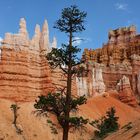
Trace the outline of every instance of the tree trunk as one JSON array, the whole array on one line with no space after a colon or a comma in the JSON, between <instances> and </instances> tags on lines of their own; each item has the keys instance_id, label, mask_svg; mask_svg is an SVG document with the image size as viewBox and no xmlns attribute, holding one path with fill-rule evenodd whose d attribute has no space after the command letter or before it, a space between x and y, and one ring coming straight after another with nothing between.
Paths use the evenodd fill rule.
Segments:
<instances>
[{"instance_id":1,"label":"tree trunk","mask_svg":"<svg viewBox=\"0 0 140 140\"><path fill-rule=\"evenodd\" d=\"M69 129L69 125L68 122L66 126L66 123L63 129L63 140L68 140L68 135Z\"/></svg>"},{"instance_id":2,"label":"tree trunk","mask_svg":"<svg viewBox=\"0 0 140 140\"><path fill-rule=\"evenodd\" d=\"M71 93L72 78L72 61L71 63L72 55L71 57L72 53L71 55L72 40L72 32L70 32L69 45L69 51L70 49L69 57L68 72L67 83L67 87L66 100L66 104L65 117L65 121L63 129L63 140L68 140L69 126L70 108Z\"/></svg>"}]
</instances>

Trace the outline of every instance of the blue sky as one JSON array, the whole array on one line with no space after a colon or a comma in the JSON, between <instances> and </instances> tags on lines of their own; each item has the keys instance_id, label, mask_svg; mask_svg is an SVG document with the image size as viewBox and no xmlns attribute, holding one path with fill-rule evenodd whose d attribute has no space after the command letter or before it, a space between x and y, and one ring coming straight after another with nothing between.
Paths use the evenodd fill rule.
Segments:
<instances>
[{"instance_id":1,"label":"blue sky","mask_svg":"<svg viewBox=\"0 0 140 140\"><path fill-rule=\"evenodd\" d=\"M137 27L138 32L140 32L140 14L139 16L140 10L140 0L0 0L0 37L3 38L5 33L8 32L16 33L18 32L19 24L19 19L23 16L26 20L27 24L27 28L30 35L30 37L32 37L34 33L34 28L36 23L40 24L42 26L44 19L48 20L50 36L50 42L55 35L58 41L58 45L59 47L62 42L67 42L65 34L61 33L55 29L53 27L55 21L59 18L61 11L62 8L75 4L82 10L86 11L88 15L87 16L85 25L86 27L86 31L85 31L81 34L77 34L77 38L82 38L86 40L82 42L78 42L78 43L82 49L85 48L96 48L101 47L103 43L107 42L108 35L108 31L111 29L115 29L119 27L127 26L132 25L136 25Z\"/></svg>"}]
</instances>

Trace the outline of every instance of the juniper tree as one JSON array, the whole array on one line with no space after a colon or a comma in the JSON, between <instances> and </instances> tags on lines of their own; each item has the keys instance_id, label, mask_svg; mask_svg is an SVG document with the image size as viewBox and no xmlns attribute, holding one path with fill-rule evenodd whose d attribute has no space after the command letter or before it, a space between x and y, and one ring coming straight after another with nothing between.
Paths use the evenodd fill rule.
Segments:
<instances>
[{"instance_id":1,"label":"juniper tree","mask_svg":"<svg viewBox=\"0 0 140 140\"><path fill-rule=\"evenodd\" d=\"M87 15L85 11L80 11L76 5L62 9L61 17L56 22L54 26L54 28L58 29L59 31L63 32L67 35L68 39L68 43L66 44L62 44L62 48L53 48L51 52L47 55L47 59L52 69L58 67L63 71L66 76L67 81L66 86L66 91L62 90L60 91L62 92L54 93L50 93L46 96L41 96L40 95L39 100L36 101L35 108L42 112L40 113L49 112L53 114L57 117L57 119L63 130L63 140L68 140L68 133L70 128L73 127L77 127L82 126L87 123L88 120L80 116L81 117L74 117L70 116L70 112L73 110L77 110L79 105L86 103L86 99L85 96L77 97L73 97L71 93L72 89L72 79L73 75L79 73L79 69L77 67L81 62L81 60L77 57L77 53L80 52L80 48L77 47L79 46L74 46L75 36L75 34L81 32L85 29L84 24L86 15Z\"/></svg>"},{"instance_id":2,"label":"juniper tree","mask_svg":"<svg viewBox=\"0 0 140 140\"><path fill-rule=\"evenodd\" d=\"M102 138L104 137L109 133L113 132L119 129L118 119L120 118L115 116L116 111L114 107L112 107L106 112L106 116L104 116L97 120L91 122L90 124L97 129L95 132L95 136L100 137L98 138Z\"/></svg>"}]
</instances>

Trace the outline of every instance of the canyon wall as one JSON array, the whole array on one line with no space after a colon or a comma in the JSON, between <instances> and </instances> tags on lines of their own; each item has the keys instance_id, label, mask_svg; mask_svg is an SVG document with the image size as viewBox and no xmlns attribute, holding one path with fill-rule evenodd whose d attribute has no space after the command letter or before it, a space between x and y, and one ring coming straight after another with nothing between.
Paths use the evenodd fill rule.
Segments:
<instances>
[{"instance_id":1,"label":"canyon wall","mask_svg":"<svg viewBox=\"0 0 140 140\"><path fill-rule=\"evenodd\" d=\"M128 27L120 28L118 29L109 31L109 35L108 36L109 38L107 43L102 45L104 46L103 47L95 50L89 49L85 49L82 58L85 64L91 65L91 63L98 63L102 65L103 75L103 79L105 83L106 87L106 90L115 89L116 89L116 86L119 81L123 76L124 75L128 77L130 81L131 87L135 95L138 99L140 98L139 91L139 81L140 61L140 35L136 33L136 28L135 26L132 26Z\"/></svg>"},{"instance_id":2,"label":"canyon wall","mask_svg":"<svg viewBox=\"0 0 140 140\"><path fill-rule=\"evenodd\" d=\"M49 46L56 47L56 42L55 38L51 44L49 41L49 34L47 21L45 20L42 30L41 32L40 30L40 26L36 24L35 30L35 34L31 40L29 38L28 33L26 27L26 23L25 19L22 18L20 21L20 28L18 33L16 34L7 33L6 32L5 37L1 43L2 43L1 48L0 73L0 97L3 98L13 99L19 101L25 100L27 101L33 99L39 95L53 90L53 86L51 81L51 74L50 69L45 57L46 53L51 51L51 47Z\"/></svg>"},{"instance_id":3,"label":"canyon wall","mask_svg":"<svg viewBox=\"0 0 140 140\"><path fill-rule=\"evenodd\" d=\"M40 30L40 26L37 24L35 28L35 33L31 40L29 37L28 32L26 28L26 21L22 18L19 25L19 32L16 34L6 33L4 38L1 43L0 52L1 50L0 61L0 98L6 98L11 99L17 101L30 101L35 99L38 95L42 94L46 94L53 91L60 91L62 87L66 87L66 77L63 73L59 68L53 69L50 68L46 58L46 54L50 52L52 48L57 48L57 42L55 36L50 44L48 24L46 20L43 25L42 30ZM131 26L127 28L121 28L109 31L109 39L107 43L103 45L103 47L95 50L89 49L91 50L85 49L83 53L82 59L84 63L82 65L85 69L84 74L73 77L72 88L72 94L76 96L86 95L88 97L102 95L107 91L112 90L116 90L118 84L120 80L124 75L129 78L130 84L129 88L133 89L131 95L135 95L139 100L140 94L140 35L136 35L136 28L133 26Z\"/></svg>"},{"instance_id":4,"label":"canyon wall","mask_svg":"<svg viewBox=\"0 0 140 140\"><path fill-rule=\"evenodd\" d=\"M26 28L26 22L24 18L23 17L20 21L19 26L19 32L16 34L6 33L4 38L1 43L0 50L0 98L5 98L10 99L16 101L33 101L40 95L48 94L48 92L60 91L62 88L66 87L66 77L63 72L59 68L53 69L51 69L46 58L47 53L49 53L52 49L57 47L57 41L55 37L54 37L52 42L50 42L48 24L46 20L45 21L43 25L42 30L40 30L40 26L37 24L35 28L35 32L31 40L29 37L28 32ZM76 81L74 80L72 84L72 90L73 94L77 96L77 90Z\"/></svg>"},{"instance_id":5,"label":"canyon wall","mask_svg":"<svg viewBox=\"0 0 140 140\"><path fill-rule=\"evenodd\" d=\"M79 96L82 95L86 95L88 97L94 96L101 95L105 92L106 88L105 84L104 83L102 72L102 68L100 64L96 63L93 63L87 64L86 63L82 65L85 67L85 71L83 75L82 76L78 76L76 77L77 93Z\"/></svg>"}]
</instances>

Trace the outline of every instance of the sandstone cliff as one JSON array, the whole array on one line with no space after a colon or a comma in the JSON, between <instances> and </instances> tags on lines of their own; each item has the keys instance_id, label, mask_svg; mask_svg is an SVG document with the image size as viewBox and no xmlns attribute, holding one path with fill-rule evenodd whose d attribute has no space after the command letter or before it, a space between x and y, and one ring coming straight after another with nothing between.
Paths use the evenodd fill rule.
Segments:
<instances>
[{"instance_id":1,"label":"sandstone cliff","mask_svg":"<svg viewBox=\"0 0 140 140\"><path fill-rule=\"evenodd\" d=\"M132 26L128 27L121 28L114 30L110 30L109 33L108 38L109 38L107 43L103 44L102 48L94 50L90 49L91 50L85 49L82 58L85 63L89 65L88 67L89 67L95 63L99 63L102 67L103 75L103 79L106 86L106 90L116 89L116 86L118 82L124 75L128 77L129 78L131 87L133 91L133 93L138 100L140 99L139 92L139 81L140 61L140 35L136 33L136 28L135 26Z\"/></svg>"},{"instance_id":2,"label":"sandstone cliff","mask_svg":"<svg viewBox=\"0 0 140 140\"><path fill-rule=\"evenodd\" d=\"M34 100L37 96L41 94L45 94L48 92L53 90L53 88L50 69L45 57L46 54L51 51L51 47L56 47L56 39L53 40L52 45L49 41L49 37L48 24L46 20L45 21L41 32L40 30L40 26L36 24L35 30L35 34L31 40L29 39L28 32L26 28L26 23L25 19L21 18L19 27L20 25L19 33L17 34L6 33L4 38L2 42L1 49L0 71L0 97L3 98L13 99L17 101L27 101Z\"/></svg>"}]
</instances>

